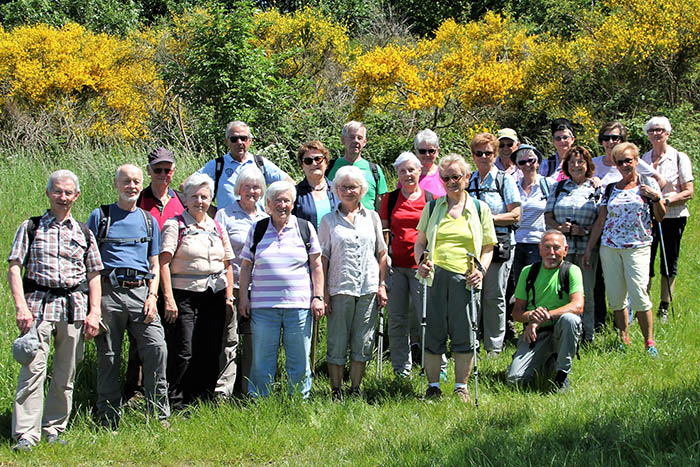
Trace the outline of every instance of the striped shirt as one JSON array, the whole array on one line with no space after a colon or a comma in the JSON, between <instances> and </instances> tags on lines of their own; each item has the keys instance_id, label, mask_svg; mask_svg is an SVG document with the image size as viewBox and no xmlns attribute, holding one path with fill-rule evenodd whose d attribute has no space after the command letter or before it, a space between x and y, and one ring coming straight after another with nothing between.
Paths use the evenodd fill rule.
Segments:
<instances>
[{"instance_id":1,"label":"striped shirt","mask_svg":"<svg viewBox=\"0 0 700 467\"><path fill-rule=\"evenodd\" d=\"M310 309L312 287L308 256L314 254L320 254L321 250L315 229L310 228L310 247L307 253L295 216L290 215L289 221L278 233L270 220L266 231L256 248L255 255L250 250L257 221L251 228L241 254L242 259L253 263L251 295L251 309L262 308L281 308Z\"/></svg>"},{"instance_id":2,"label":"striped shirt","mask_svg":"<svg viewBox=\"0 0 700 467\"><path fill-rule=\"evenodd\" d=\"M539 244L546 227L544 219L544 210L547 203L547 198L542 191L542 183L546 183L549 188L549 192L552 193L552 186L555 182L550 178L546 178L536 174L536 178L528 195L522 188L522 178L518 183L518 187L522 201L520 227L516 230L515 235L516 243Z\"/></svg>"},{"instance_id":3,"label":"striped shirt","mask_svg":"<svg viewBox=\"0 0 700 467\"><path fill-rule=\"evenodd\" d=\"M85 237L79 225L72 216L68 216L63 222L59 222L48 210L40 219L26 266L26 277L35 281L39 285L52 288L71 288L76 286L87 278L87 272L99 272L103 266L95 238L91 232L90 245L88 249ZM27 304L35 319L54 322L69 319L64 312L66 306L66 297L52 296L41 309L46 292L36 291L25 295ZM7 261L24 261L28 245L28 234L27 227L29 221L25 221L18 227ZM87 313L87 295L76 292L70 295L73 307L73 320L78 321L85 320Z\"/></svg>"}]
</instances>

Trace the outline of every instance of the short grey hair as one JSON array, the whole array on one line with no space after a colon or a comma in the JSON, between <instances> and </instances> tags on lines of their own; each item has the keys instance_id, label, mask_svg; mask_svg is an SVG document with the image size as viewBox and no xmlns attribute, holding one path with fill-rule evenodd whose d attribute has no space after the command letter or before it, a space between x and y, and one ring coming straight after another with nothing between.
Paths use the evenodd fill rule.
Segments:
<instances>
[{"instance_id":1,"label":"short grey hair","mask_svg":"<svg viewBox=\"0 0 700 467\"><path fill-rule=\"evenodd\" d=\"M264 196L266 190L265 179L263 173L253 164L248 164L238 175L234 187L234 195L240 196L240 190L242 186L246 183L251 182L257 182L262 189L262 195Z\"/></svg>"},{"instance_id":2,"label":"short grey hair","mask_svg":"<svg viewBox=\"0 0 700 467\"><path fill-rule=\"evenodd\" d=\"M396 171L398 171L400 165L409 162L413 163L418 169L422 169L422 165L420 161L414 153L406 151L400 154L395 161L393 165Z\"/></svg>"},{"instance_id":3,"label":"short grey hair","mask_svg":"<svg viewBox=\"0 0 700 467\"><path fill-rule=\"evenodd\" d=\"M471 168L469 163L460 155L455 153L451 153L441 159L438 165L439 173L442 174L446 168L452 165L456 164L463 171L465 176L472 173Z\"/></svg>"},{"instance_id":4,"label":"short grey hair","mask_svg":"<svg viewBox=\"0 0 700 467\"><path fill-rule=\"evenodd\" d=\"M288 191L291 195L292 203L295 203L297 194L295 186L291 182L284 180L272 182L265 192L265 201L267 205L272 201L281 193Z\"/></svg>"},{"instance_id":5,"label":"short grey hair","mask_svg":"<svg viewBox=\"0 0 700 467\"><path fill-rule=\"evenodd\" d=\"M561 231L554 229L548 229L550 230L546 230L542 236L540 243L542 243L546 237L551 236L557 236L562 239L565 246L568 245L566 236Z\"/></svg>"},{"instance_id":6,"label":"short grey hair","mask_svg":"<svg viewBox=\"0 0 700 467\"><path fill-rule=\"evenodd\" d=\"M210 199L213 198L214 190L214 182L210 176L206 174L202 173L194 173L186 179L183 185L183 191L186 198L190 196L189 195L191 190L200 188L201 186L205 186L209 189L210 193Z\"/></svg>"},{"instance_id":7,"label":"short grey hair","mask_svg":"<svg viewBox=\"0 0 700 467\"><path fill-rule=\"evenodd\" d=\"M343 126L342 131L342 135L343 137L347 136L348 132L351 130L358 130L361 128L365 129L365 133L364 135L366 139L367 135L367 130L365 126L364 126L362 122L353 120L348 122Z\"/></svg>"},{"instance_id":8,"label":"short grey hair","mask_svg":"<svg viewBox=\"0 0 700 467\"><path fill-rule=\"evenodd\" d=\"M226 139L228 139L232 130L235 128L240 127L244 127L248 136L252 141L253 137L253 136L249 127L245 122L239 121L232 121L228 123L226 127L225 134Z\"/></svg>"},{"instance_id":9,"label":"short grey hair","mask_svg":"<svg viewBox=\"0 0 700 467\"><path fill-rule=\"evenodd\" d=\"M439 148L439 138L437 134L433 131L429 129L424 129L417 133L414 139L414 149L417 150L420 144L423 143L429 144Z\"/></svg>"},{"instance_id":10,"label":"short grey hair","mask_svg":"<svg viewBox=\"0 0 700 467\"><path fill-rule=\"evenodd\" d=\"M648 132L650 128L659 127L663 128L666 133L670 135L672 128L670 122L668 118L664 116L655 116L648 120L645 126L645 132Z\"/></svg>"},{"instance_id":11,"label":"short grey hair","mask_svg":"<svg viewBox=\"0 0 700 467\"><path fill-rule=\"evenodd\" d=\"M360 185L361 189L361 194L360 198L364 197L368 191L369 186L362 170L355 166L344 166L337 171L334 177L331 188L334 194L339 197L338 186L348 179Z\"/></svg>"},{"instance_id":12,"label":"short grey hair","mask_svg":"<svg viewBox=\"0 0 700 467\"><path fill-rule=\"evenodd\" d=\"M143 182L143 172L141 168L135 165L131 164L123 164L116 169L114 180L116 181L124 170L127 168L132 168L137 170L140 174L142 182Z\"/></svg>"},{"instance_id":13,"label":"short grey hair","mask_svg":"<svg viewBox=\"0 0 700 467\"><path fill-rule=\"evenodd\" d=\"M78 178L72 171L64 169L53 171L49 176L47 186L46 188L47 192L51 192L53 190L54 186L57 181L62 180L69 179L73 181L76 192L80 193L80 187Z\"/></svg>"}]
</instances>

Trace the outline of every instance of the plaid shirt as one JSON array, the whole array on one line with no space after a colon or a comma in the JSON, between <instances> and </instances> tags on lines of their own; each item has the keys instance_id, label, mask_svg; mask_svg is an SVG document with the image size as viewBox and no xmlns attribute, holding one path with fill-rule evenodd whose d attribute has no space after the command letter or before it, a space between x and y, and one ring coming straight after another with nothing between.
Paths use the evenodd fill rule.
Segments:
<instances>
[{"instance_id":1,"label":"plaid shirt","mask_svg":"<svg viewBox=\"0 0 700 467\"><path fill-rule=\"evenodd\" d=\"M544 212L552 212L556 221L561 224L569 220L589 230L597 218L604 190L600 190L600 198L595 197L596 190L590 178L579 186L569 178L560 182L564 184L559 196L555 197L557 184L553 185ZM584 254L590 235L577 237L567 236L570 254Z\"/></svg>"},{"instance_id":2,"label":"plaid shirt","mask_svg":"<svg viewBox=\"0 0 700 467\"><path fill-rule=\"evenodd\" d=\"M101 259L95 238L91 233L90 246L85 257L87 245L85 237L77 222L71 215L60 224L48 210L40 220L25 268L26 277L45 287L56 288L71 288L86 280L87 272L97 272L103 269ZM87 314L87 296L82 293L73 293L68 297L53 296L42 306L46 293L39 291L24 294L29 308L36 320L55 321L68 320L65 313L66 299L72 299L75 321L83 321ZM7 261L24 261L28 245L28 236L27 227L29 221L25 221L18 227Z\"/></svg>"}]
</instances>

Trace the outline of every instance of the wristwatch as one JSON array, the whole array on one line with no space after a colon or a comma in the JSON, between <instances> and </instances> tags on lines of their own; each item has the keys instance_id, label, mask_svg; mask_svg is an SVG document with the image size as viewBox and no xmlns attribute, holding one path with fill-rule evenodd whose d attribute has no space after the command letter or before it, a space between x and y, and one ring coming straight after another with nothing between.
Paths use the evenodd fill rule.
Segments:
<instances>
[{"instance_id":1,"label":"wristwatch","mask_svg":"<svg viewBox=\"0 0 700 467\"><path fill-rule=\"evenodd\" d=\"M225 301L228 303L234 303L234 297L232 296L230 297L226 297Z\"/></svg>"},{"instance_id":2,"label":"wristwatch","mask_svg":"<svg viewBox=\"0 0 700 467\"><path fill-rule=\"evenodd\" d=\"M322 303L324 300L322 296L313 296L312 298L312 302L315 299L317 299L321 301Z\"/></svg>"}]
</instances>

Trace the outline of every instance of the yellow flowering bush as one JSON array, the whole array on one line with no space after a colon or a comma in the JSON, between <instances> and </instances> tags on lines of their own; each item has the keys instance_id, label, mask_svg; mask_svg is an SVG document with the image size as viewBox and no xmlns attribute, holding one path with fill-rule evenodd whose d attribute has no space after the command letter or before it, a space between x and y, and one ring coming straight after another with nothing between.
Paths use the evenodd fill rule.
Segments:
<instances>
[{"instance_id":1,"label":"yellow flowering bush","mask_svg":"<svg viewBox=\"0 0 700 467\"><path fill-rule=\"evenodd\" d=\"M164 88L157 76L157 68L153 60L154 40L148 33L140 33L130 38L119 38L105 34L96 34L75 23L69 23L58 29L42 24L18 27L10 31L0 30L0 104L30 109L42 108L51 111L60 110L65 116L65 122L87 121L87 134L81 136L96 137L106 136L127 139L143 137L148 133L148 122L151 112L160 105Z\"/></svg>"}]
</instances>

